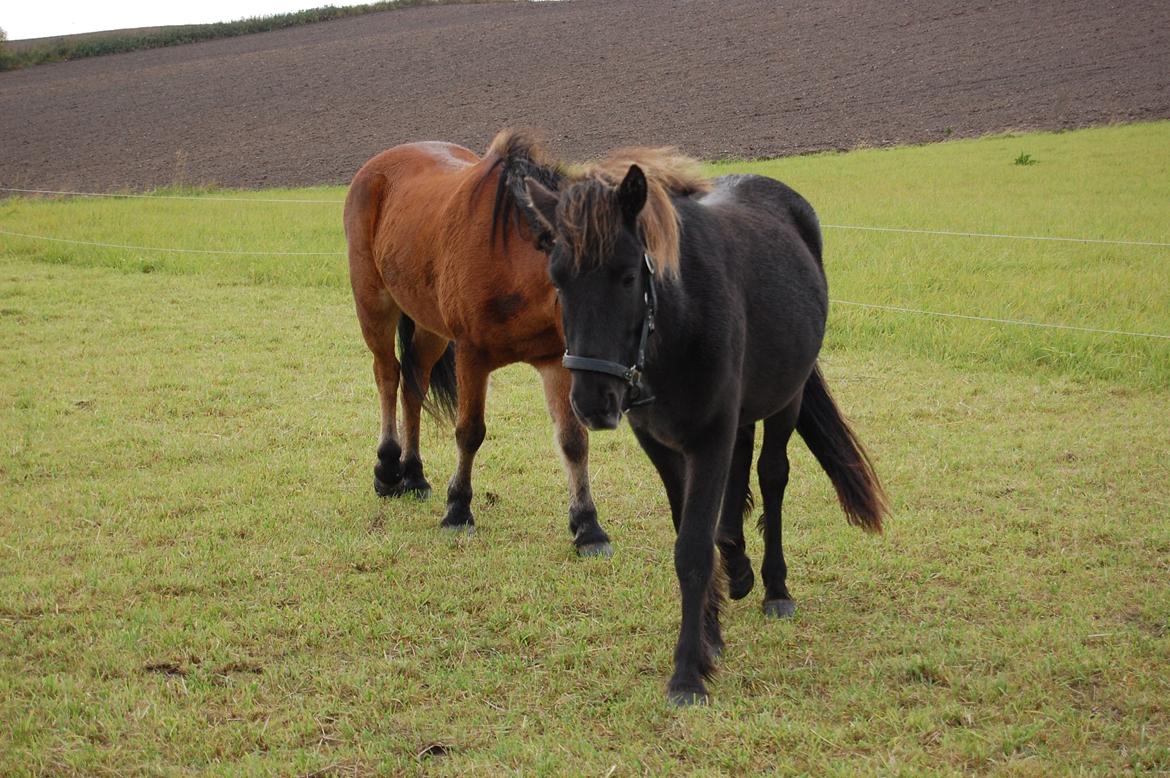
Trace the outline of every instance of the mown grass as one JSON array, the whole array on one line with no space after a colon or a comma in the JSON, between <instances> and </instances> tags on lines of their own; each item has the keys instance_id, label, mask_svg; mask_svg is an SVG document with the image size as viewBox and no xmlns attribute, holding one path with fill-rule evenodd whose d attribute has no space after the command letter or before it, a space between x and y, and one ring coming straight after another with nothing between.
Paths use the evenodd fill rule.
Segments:
<instances>
[{"instance_id":1,"label":"mown grass","mask_svg":"<svg viewBox=\"0 0 1170 778\"><path fill-rule=\"evenodd\" d=\"M496 374L489 402L489 435L477 464L478 534L454 539L437 531L442 501L381 501L369 489L377 418L367 358L337 260L165 257L143 274L148 255L59 248L0 238L0 489L0 774L478 774L855 773L1145 773L1169 770L1170 654L1170 466L1166 454L1170 392L1137 370L1113 377L1085 350L1076 368L1020 362L1019 351L929 352L896 316L886 337L841 325L845 310L835 308L825 373L876 458L895 503L886 535L873 539L845 526L826 479L798 443L786 505L790 582L801 609L790 624L765 622L756 595L727 609L726 650L709 709L674 711L662 702L678 615L669 519L658 479L626 430L592 436L595 495L619 551L612 560L576 560L564 526L563 481L535 375L520 366ZM115 242L331 250L339 238L292 206L8 201L0 206L0 228L30 232L70 227L81 237ZM839 177L845 198L848 156L790 161L804 191ZM431 423L423 431L431 481L440 485L455 465L449 430ZM859 267L831 266L837 295L845 281L884 290ZM1137 218L1115 225L1130 235L1166 228ZM1132 315L1127 305L1101 301L1101 318ZM961 339L990 325L968 322L952 331ZM1043 340L1046 331L1012 330L1015 340ZM988 293L950 300L992 304ZM822 190L821 213L838 203Z\"/></svg>"}]
</instances>

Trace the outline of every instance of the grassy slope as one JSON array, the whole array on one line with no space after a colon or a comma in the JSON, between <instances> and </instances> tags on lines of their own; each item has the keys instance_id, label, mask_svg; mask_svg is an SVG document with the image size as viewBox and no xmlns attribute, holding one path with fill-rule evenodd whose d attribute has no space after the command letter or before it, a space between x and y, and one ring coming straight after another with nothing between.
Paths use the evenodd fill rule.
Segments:
<instances>
[{"instance_id":1,"label":"grassy slope","mask_svg":"<svg viewBox=\"0 0 1170 778\"><path fill-rule=\"evenodd\" d=\"M0 721L0 773L203 771L224 774L309 771L495 773L502 769L623 775L679 768L735 774L775 767L821 774L1005 769L1016 774L1170 769L1167 662L1170 658L1170 536L1166 426L1170 394L1138 369L1113 378L1096 350L1073 343L1076 364L1019 361L1051 334L1018 329L998 352L980 340L989 324L944 325L960 345L933 352L913 319L874 314L886 336L835 310L826 374L874 453L896 503L886 536L869 539L844 525L825 479L799 444L787 502L790 581L802 609L792 624L764 623L755 596L728 609L727 646L711 709L675 712L661 704L677 616L665 497L628 432L593 436L596 497L620 550L610 562L575 560L564 528L562 479L534 375L519 367L498 373L490 400L489 436L478 463L479 534L455 541L437 533L442 502L379 502L368 488L377 403L338 260L175 259L0 241L0 436L0 486ZM0 227L160 245L207 245L217 233L239 246L325 251L337 247L336 222L290 219L284 208L176 203L3 203ZM948 147L787 161L782 174L818 203L826 222L954 217L907 194L878 214L851 192L880 178L882 154L936 174L932 193L960 175L938 160ZM889 266L844 262L845 236L830 234L835 296L887 293ZM1102 218L1102 234L1164 239L1165 217L1146 220L1142 196L1126 198ZM931 261L959 266L965 254L942 240L886 247L925 273ZM428 424L424 442L432 481L439 485L455 464L448 430ZM1166 332L1168 312L1100 302L1096 315ZM943 299L887 299L923 307L1001 303L984 290ZM1121 265L1160 255L1147 294L1165 293L1165 254L1125 252ZM1097 142L1144 131L1152 155L1166 126L1088 133ZM1046 144L1078 143L1081 134L1023 139L1043 171ZM1047 253L1023 243L1015 257L1043 278ZM996 231L1039 231L1018 213ZM1044 300L1020 296L1030 317L1050 313ZM905 293L944 294L907 274ZM1116 174L1148 169L1149 157L1129 157ZM1140 365L1141 352L1124 340L1122 365ZM976 142L952 162L984 151ZM1068 211L1085 196L1067 191Z\"/></svg>"}]
</instances>

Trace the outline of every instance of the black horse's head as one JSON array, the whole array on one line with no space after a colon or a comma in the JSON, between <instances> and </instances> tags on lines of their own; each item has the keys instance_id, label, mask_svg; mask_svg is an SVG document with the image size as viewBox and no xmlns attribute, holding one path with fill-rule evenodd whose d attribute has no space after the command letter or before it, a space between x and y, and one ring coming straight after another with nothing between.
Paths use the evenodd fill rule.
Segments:
<instances>
[{"instance_id":1,"label":"black horse's head","mask_svg":"<svg viewBox=\"0 0 1170 778\"><path fill-rule=\"evenodd\" d=\"M532 179L526 184L527 194L546 231L538 237L538 244L549 249L549 273L560 303L566 346L565 366L572 371L571 403L576 414L589 429L616 429L625 410L648 401L647 390L642 381L647 337L652 330L655 305L654 264L647 251L645 229L639 218L647 204L648 184L642 169L634 163L616 187L598 178L581 179L556 194Z\"/></svg>"}]
</instances>

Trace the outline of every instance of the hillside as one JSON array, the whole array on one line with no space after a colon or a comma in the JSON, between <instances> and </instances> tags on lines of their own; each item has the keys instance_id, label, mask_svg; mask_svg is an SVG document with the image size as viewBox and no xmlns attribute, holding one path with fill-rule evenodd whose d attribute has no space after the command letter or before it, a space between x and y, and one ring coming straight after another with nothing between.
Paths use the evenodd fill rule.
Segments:
<instances>
[{"instance_id":1,"label":"hillside","mask_svg":"<svg viewBox=\"0 0 1170 778\"><path fill-rule=\"evenodd\" d=\"M800 0L781 9L769 0L576 0L566 3L425 7L385 12L263 34L50 65L0 75L0 186L93 189L146 188L178 182L248 187L346 181L364 160L386 146L412 139L448 139L481 149L499 127L518 124L547 127L559 151L578 157L627 143L675 144L704 157L783 155L817 150L938 140L1015 129L1054 129L1170 116L1170 5L1156 0L1126 3L1126 13L1086 0L1040 6L997 0L976 5L941 5L928 1L858 3L847 0Z\"/></svg>"}]
</instances>

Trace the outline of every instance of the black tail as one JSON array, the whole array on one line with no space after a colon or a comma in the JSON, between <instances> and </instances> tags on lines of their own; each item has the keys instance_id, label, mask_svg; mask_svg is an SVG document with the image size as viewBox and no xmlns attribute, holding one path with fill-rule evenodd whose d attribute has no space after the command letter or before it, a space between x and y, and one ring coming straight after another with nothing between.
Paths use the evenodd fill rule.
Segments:
<instances>
[{"instance_id":1,"label":"black tail","mask_svg":"<svg viewBox=\"0 0 1170 778\"><path fill-rule=\"evenodd\" d=\"M822 467L830 477L849 523L871 532L881 532L883 515L888 514L887 498L866 452L840 411L829 392L818 365L805 384L797 426L798 431Z\"/></svg>"},{"instance_id":2,"label":"black tail","mask_svg":"<svg viewBox=\"0 0 1170 778\"><path fill-rule=\"evenodd\" d=\"M433 417L454 423L457 412L457 388L454 343L452 342L432 369L430 375L429 392L423 399L423 406ZM413 345L413 338L416 325L412 319L404 313L399 317L398 332L401 372L407 389L417 395L421 393L421 379L419 373L418 357Z\"/></svg>"}]
</instances>

